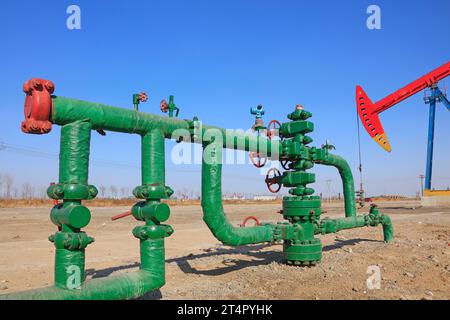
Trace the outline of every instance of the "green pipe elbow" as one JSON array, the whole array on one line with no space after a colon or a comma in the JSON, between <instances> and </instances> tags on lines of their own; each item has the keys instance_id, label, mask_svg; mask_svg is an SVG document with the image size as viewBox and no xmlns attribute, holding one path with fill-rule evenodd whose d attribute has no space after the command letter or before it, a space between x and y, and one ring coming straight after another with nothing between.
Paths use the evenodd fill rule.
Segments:
<instances>
[{"instance_id":1,"label":"green pipe elbow","mask_svg":"<svg viewBox=\"0 0 450 320\"><path fill-rule=\"evenodd\" d=\"M384 238L384 242L389 243L393 242L394 238L394 234L393 225L390 217L386 215L383 215L381 218L381 222L383 229Z\"/></svg>"},{"instance_id":2,"label":"green pipe elbow","mask_svg":"<svg viewBox=\"0 0 450 320\"><path fill-rule=\"evenodd\" d=\"M243 228L231 225L223 210L221 182L222 160L222 147L216 143L212 143L204 148L202 168L202 194L201 201L203 212L203 219L215 237L225 245L234 246L270 242L274 240L273 226L268 224L255 227Z\"/></svg>"},{"instance_id":3,"label":"green pipe elbow","mask_svg":"<svg viewBox=\"0 0 450 320\"><path fill-rule=\"evenodd\" d=\"M342 182L343 188L345 207L345 217L352 217L356 216L356 209L355 192L354 181L351 169L346 160L337 155L329 154L325 158L315 161L317 163L328 166L332 166L338 169Z\"/></svg>"}]
</instances>

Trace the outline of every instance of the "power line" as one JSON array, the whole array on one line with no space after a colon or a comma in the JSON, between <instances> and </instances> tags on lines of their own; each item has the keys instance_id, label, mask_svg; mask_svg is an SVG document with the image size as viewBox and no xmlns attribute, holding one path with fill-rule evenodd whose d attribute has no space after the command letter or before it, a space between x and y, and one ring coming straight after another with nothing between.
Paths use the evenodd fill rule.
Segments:
<instances>
[{"instance_id":1,"label":"power line","mask_svg":"<svg viewBox=\"0 0 450 320\"><path fill-rule=\"evenodd\" d=\"M19 154L23 156L36 157L48 159L59 159L59 155L48 151L27 146L15 145L10 144L0 141L0 151L12 153ZM123 169L129 169L138 171L142 168L138 165L120 161L113 161L99 158L91 157L89 163L95 166L118 168ZM263 181L261 177L247 176L227 173L226 177L242 180L243 178L249 180L259 181ZM168 173L198 173L200 170L200 168L188 169L174 168L170 168L170 172L169 170Z\"/></svg>"}]
</instances>

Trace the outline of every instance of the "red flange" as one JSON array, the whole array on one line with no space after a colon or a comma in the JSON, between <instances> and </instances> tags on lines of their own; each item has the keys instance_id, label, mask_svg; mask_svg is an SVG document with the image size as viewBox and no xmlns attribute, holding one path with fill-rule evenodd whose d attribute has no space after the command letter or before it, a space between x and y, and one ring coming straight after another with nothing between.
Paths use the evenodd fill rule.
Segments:
<instances>
[{"instance_id":1,"label":"red flange","mask_svg":"<svg viewBox=\"0 0 450 320\"><path fill-rule=\"evenodd\" d=\"M260 224L260 223L257 217L253 216L250 216L246 217L243 221L241 225L241 227L246 227L246 223L250 220L254 220L255 222L255 226L259 226Z\"/></svg>"},{"instance_id":2,"label":"red flange","mask_svg":"<svg viewBox=\"0 0 450 320\"><path fill-rule=\"evenodd\" d=\"M265 181L268 188L270 192L275 193L279 192L281 188L282 185L280 181L281 176L282 176L280 171L279 170L275 168L271 168L267 173ZM269 175L273 172L274 173L273 177L272 177ZM276 188L271 187L274 185L275 185L279 186Z\"/></svg>"},{"instance_id":3,"label":"red flange","mask_svg":"<svg viewBox=\"0 0 450 320\"><path fill-rule=\"evenodd\" d=\"M44 134L50 132L53 124L50 122L50 118L52 106L52 102L51 95L54 91L55 87L51 81L37 78L32 79L27 81L23 86L23 90L26 94L26 97L24 107L24 112L25 120L22 122L21 127L22 131L26 133L39 134Z\"/></svg>"}]
</instances>

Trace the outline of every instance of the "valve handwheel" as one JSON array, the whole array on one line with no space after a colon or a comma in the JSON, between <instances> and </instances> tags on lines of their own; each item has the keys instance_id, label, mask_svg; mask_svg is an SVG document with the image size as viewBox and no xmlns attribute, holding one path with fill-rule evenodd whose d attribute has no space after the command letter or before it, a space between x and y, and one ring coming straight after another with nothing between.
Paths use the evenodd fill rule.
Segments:
<instances>
[{"instance_id":1,"label":"valve handwheel","mask_svg":"<svg viewBox=\"0 0 450 320\"><path fill-rule=\"evenodd\" d=\"M280 160L280 163L284 170L290 170L289 163L291 161L287 160Z\"/></svg>"},{"instance_id":2,"label":"valve handwheel","mask_svg":"<svg viewBox=\"0 0 450 320\"><path fill-rule=\"evenodd\" d=\"M266 176L265 182L270 192L275 193L276 193L280 191L282 185L280 181L281 176L282 176L280 171L279 170L275 168L271 168L268 172ZM276 185L279 186L275 188L272 186ZM273 174L273 176L270 175Z\"/></svg>"},{"instance_id":3,"label":"valve handwheel","mask_svg":"<svg viewBox=\"0 0 450 320\"><path fill-rule=\"evenodd\" d=\"M260 153L258 152L249 152L249 156L251 161L255 167L260 168L264 167L267 162L267 158L266 157L262 157Z\"/></svg>"},{"instance_id":4,"label":"valve handwheel","mask_svg":"<svg viewBox=\"0 0 450 320\"><path fill-rule=\"evenodd\" d=\"M273 136L279 136L279 130L281 126L281 123L277 120L271 120L268 125L267 128L267 137L270 139L272 139ZM278 130L278 133L276 134L273 132L276 130Z\"/></svg>"},{"instance_id":5,"label":"valve handwheel","mask_svg":"<svg viewBox=\"0 0 450 320\"><path fill-rule=\"evenodd\" d=\"M255 222L255 226L259 226L260 224L259 219L257 217L253 216L250 216L246 217L243 221L241 225L241 227L246 227L246 223L251 220L253 220Z\"/></svg>"},{"instance_id":6,"label":"valve handwheel","mask_svg":"<svg viewBox=\"0 0 450 320\"><path fill-rule=\"evenodd\" d=\"M143 92L142 92L140 93L139 93L138 97L139 101L144 103L148 101L148 97L147 93Z\"/></svg>"},{"instance_id":7,"label":"valve handwheel","mask_svg":"<svg viewBox=\"0 0 450 320\"><path fill-rule=\"evenodd\" d=\"M166 113L168 110L168 104L166 100L164 98L160 103L160 108L163 113Z\"/></svg>"}]
</instances>

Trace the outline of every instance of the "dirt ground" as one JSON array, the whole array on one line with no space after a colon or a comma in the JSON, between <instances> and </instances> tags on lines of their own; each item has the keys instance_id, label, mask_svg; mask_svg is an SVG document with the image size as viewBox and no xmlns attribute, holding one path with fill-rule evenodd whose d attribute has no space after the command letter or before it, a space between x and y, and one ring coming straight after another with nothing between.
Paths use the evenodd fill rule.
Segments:
<instances>
[{"instance_id":1,"label":"dirt ground","mask_svg":"<svg viewBox=\"0 0 450 320\"><path fill-rule=\"evenodd\" d=\"M381 211L392 216L395 230L395 243L383 244L381 227L349 230L333 235L320 236L324 247L322 262L315 267L305 268L283 265L281 245L256 245L233 248L220 245L203 223L200 206L173 207L169 222L176 232L166 240L166 285L158 291L147 295L143 299L450 299L450 250L450 208L421 208L417 202L399 202L380 203ZM56 230L49 220L49 208L0 208L0 294L52 285L54 247L46 238ZM97 240L87 248L86 266L88 279L137 270L139 257L138 240L131 235L131 229L139 223L130 217L112 222L109 217L128 210L125 206L110 208L91 208L93 218L85 231ZM246 215L255 215L263 221L275 221L281 218L277 213L280 205L268 204L253 205L227 205L225 209L231 221L238 225ZM368 266L378 266L381 271L381 289L369 290L366 285ZM327 206L327 213L323 217L343 217L343 210L334 204Z\"/></svg>"}]
</instances>

